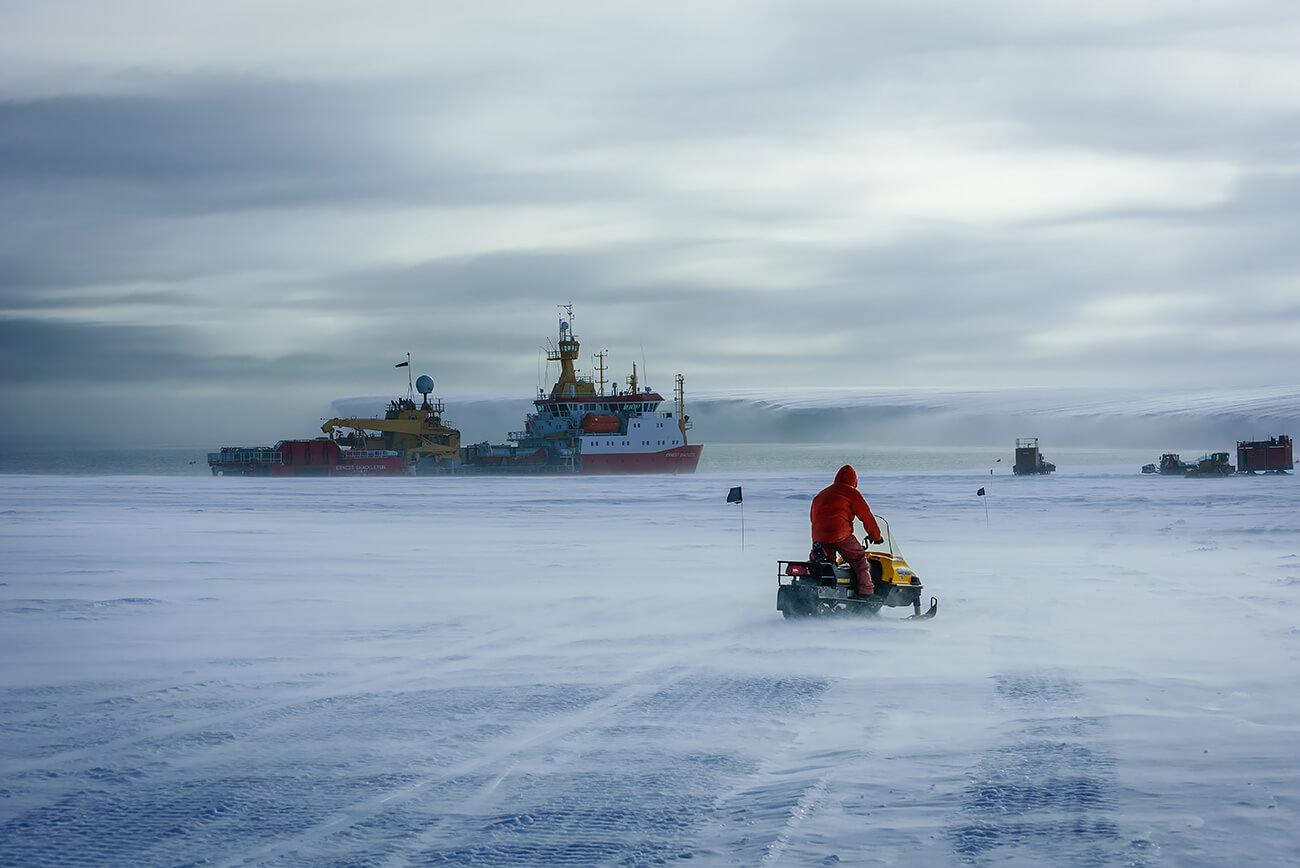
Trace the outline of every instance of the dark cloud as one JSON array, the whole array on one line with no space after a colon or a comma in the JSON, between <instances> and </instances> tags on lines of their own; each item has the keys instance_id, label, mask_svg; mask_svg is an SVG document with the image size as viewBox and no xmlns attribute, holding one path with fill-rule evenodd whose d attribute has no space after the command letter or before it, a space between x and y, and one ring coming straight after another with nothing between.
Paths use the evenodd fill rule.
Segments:
<instances>
[{"instance_id":1,"label":"dark cloud","mask_svg":"<svg viewBox=\"0 0 1300 868\"><path fill-rule=\"evenodd\" d=\"M196 328L72 323L44 320L0 320L0 383L65 382L110 383L234 383L255 380L279 383L344 367L326 354L255 357L203 351L202 347L211 344L211 339Z\"/></svg>"},{"instance_id":2,"label":"dark cloud","mask_svg":"<svg viewBox=\"0 0 1300 868\"><path fill-rule=\"evenodd\" d=\"M181 213L201 209L249 207L350 197L389 188L395 180L384 172L398 148L385 148L385 133L392 133L392 118L379 108L344 91L271 82L250 82L218 86L204 85L166 95L73 95L0 103L0 179L21 193L25 182L96 186L106 198L116 192L118 208Z\"/></svg>"},{"instance_id":3,"label":"dark cloud","mask_svg":"<svg viewBox=\"0 0 1300 868\"><path fill-rule=\"evenodd\" d=\"M595 195L601 186L618 183L611 175L594 184L583 174L552 170L542 173L510 172L439 147L439 130L451 131L464 121L464 95L442 98L454 84L440 81L291 82L277 79L190 79L167 82L163 94L77 94L0 102L0 186L12 199L27 200L65 196L99 201L97 212L183 214L342 204L378 200L393 204L454 204L567 200Z\"/></svg>"}]
</instances>

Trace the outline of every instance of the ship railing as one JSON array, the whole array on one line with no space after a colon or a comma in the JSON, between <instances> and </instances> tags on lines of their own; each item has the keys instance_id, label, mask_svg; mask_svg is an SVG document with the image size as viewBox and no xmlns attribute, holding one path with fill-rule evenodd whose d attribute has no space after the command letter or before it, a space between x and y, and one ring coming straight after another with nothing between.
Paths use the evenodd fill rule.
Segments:
<instances>
[{"instance_id":1,"label":"ship railing","mask_svg":"<svg viewBox=\"0 0 1300 868\"><path fill-rule=\"evenodd\" d=\"M216 453L208 453L208 465L253 464L283 464L283 458L281 452L265 450L241 450L239 451L224 451Z\"/></svg>"},{"instance_id":2,"label":"ship railing","mask_svg":"<svg viewBox=\"0 0 1300 868\"><path fill-rule=\"evenodd\" d=\"M398 456L401 453L391 450L365 450L351 449L346 451L345 455L350 458L363 458L367 459L374 458L385 458Z\"/></svg>"}]
</instances>

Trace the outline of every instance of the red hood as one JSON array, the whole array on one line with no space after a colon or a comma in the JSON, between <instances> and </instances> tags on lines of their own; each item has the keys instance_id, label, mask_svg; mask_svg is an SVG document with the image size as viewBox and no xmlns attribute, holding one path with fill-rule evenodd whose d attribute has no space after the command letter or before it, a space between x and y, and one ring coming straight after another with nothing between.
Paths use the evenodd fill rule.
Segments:
<instances>
[{"instance_id":1,"label":"red hood","mask_svg":"<svg viewBox=\"0 0 1300 868\"><path fill-rule=\"evenodd\" d=\"M858 478L855 469L850 465L844 465L838 472L835 478L835 482L846 484L857 489Z\"/></svg>"}]
</instances>

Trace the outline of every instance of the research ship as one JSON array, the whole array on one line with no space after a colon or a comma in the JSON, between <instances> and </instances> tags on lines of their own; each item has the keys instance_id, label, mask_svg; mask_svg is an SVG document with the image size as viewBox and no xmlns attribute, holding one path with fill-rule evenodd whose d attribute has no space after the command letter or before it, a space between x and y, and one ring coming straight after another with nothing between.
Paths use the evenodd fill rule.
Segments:
<instances>
[{"instance_id":1,"label":"research ship","mask_svg":"<svg viewBox=\"0 0 1300 868\"><path fill-rule=\"evenodd\" d=\"M460 432L443 423L444 404L439 400L428 398L434 387L433 380L425 374L412 382L409 374L410 356L396 367L408 367L408 389L406 397L391 400L383 418L339 417L328 419L320 428L326 436L312 439L279 441L274 447L224 447L218 452L208 454L208 463L214 475L262 476L381 476L454 471L460 459ZM423 399L418 405L413 396L418 390Z\"/></svg>"},{"instance_id":2,"label":"research ship","mask_svg":"<svg viewBox=\"0 0 1300 868\"><path fill-rule=\"evenodd\" d=\"M557 340L547 347L547 362L559 362L559 376L549 392L539 389L533 413L527 414L523 431L508 433L506 444L479 443L461 449L464 469L482 472L568 472L586 474L687 473L696 471L703 445L687 443L691 420L685 411L683 375L675 375L674 399L668 410L660 409L666 398L639 382L635 362L624 384L606 380L605 351L594 354L596 378L578 376L580 342L573 327L573 305L561 305Z\"/></svg>"},{"instance_id":3,"label":"research ship","mask_svg":"<svg viewBox=\"0 0 1300 868\"><path fill-rule=\"evenodd\" d=\"M559 362L559 376L549 392L540 389L521 432L508 433L506 443L461 445L461 432L443 421L444 402L429 397L435 384L426 374L409 383L406 398L391 400L383 417L338 417L327 420L320 429L326 436L308 440L282 440L273 447L226 447L207 456L213 475L276 476L311 476L573 473L589 474L694 473L703 447L686 441L692 423L685 411L683 375L676 375L672 409L661 410L665 397L640 383L635 364L625 383L606 382L605 352L595 354L597 379L580 376L577 364L581 345L572 327L573 305L560 305L559 337L548 348L548 361ZM410 368L410 356L400 366Z\"/></svg>"}]
</instances>

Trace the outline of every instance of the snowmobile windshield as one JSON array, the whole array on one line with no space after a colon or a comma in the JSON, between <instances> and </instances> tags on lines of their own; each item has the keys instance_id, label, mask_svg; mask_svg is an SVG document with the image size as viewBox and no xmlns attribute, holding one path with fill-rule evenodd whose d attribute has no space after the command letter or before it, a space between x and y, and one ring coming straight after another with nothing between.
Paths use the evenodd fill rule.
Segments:
<instances>
[{"instance_id":1,"label":"snowmobile windshield","mask_svg":"<svg viewBox=\"0 0 1300 868\"><path fill-rule=\"evenodd\" d=\"M874 544L867 540L864 541L867 550L887 553L893 558L901 558L901 555L890 530L888 522L877 514L875 517L883 538L883 542L879 544Z\"/></svg>"}]
</instances>

